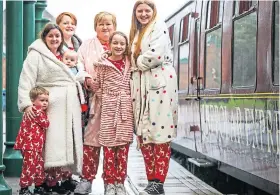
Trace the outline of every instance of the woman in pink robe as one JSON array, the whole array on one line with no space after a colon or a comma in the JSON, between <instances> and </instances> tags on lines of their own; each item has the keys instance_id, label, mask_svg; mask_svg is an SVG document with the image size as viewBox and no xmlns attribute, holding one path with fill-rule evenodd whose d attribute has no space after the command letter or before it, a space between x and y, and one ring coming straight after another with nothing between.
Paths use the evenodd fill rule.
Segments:
<instances>
[{"instance_id":1,"label":"woman in pink robe","mask_svg":"<svg viewBox=\"0 0 280 195\"><path fill-rule=\"evenodd\" d=\"M99 135L100 123L101 110L100 108L101 104L101 100L94 94L96 93L91 93L89 103L90 108L89 119L88 124L85 130L84 138L83 161L82 179L75 189L75 193L80 194L86 194L91 193L91 184L95 177L97 173L99 162L99 158L101 145L99 143L98 139ZM91 78L86 78L86 83L92 81L91 79L96 77L93 64L98 61L101 57L101 55L109 49L109 38L112 33L116 30L117 25L116 21L116 17L112 14L107 12L99 12L95 17L94 22L94 26L97 36L91 39L84 41L80 47L78 51L79 57L81 61L85 66L86 71L93 77Z\"/></svg>"}]
</instances>

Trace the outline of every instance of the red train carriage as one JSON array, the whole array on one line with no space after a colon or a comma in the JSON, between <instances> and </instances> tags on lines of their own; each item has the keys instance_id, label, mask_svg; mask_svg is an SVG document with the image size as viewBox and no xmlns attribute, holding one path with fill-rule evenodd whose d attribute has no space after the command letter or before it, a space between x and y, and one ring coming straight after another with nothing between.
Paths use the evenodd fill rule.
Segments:
<instances>
[{"instance_id":1,"label":"red train carriage","mask_svg":"<svg viewBox=\"0 0 280 195\"><path fill-rule=\"evenodd\" d=\"M174 58L174 65L177 69L178 77L180 106L179 113L178 137L172 144L172 148L176 152L185 156L184 164L188 161L196 161L191 157L206 159L216 165L215 169L262 190L270 194L279 194L279 162L280 140L279 113L279 1L213 1L189 1L180 9L166 20L173 48ZM229 193L225 188L224 193Z\"/></svg>"}]
</instances>

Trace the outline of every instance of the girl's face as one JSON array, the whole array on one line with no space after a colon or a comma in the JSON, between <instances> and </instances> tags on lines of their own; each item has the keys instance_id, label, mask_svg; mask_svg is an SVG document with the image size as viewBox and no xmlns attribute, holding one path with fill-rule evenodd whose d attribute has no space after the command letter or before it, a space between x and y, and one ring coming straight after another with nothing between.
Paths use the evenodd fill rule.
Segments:
<instances>
[{"instance_id":1,"label":"girl's face","mask_svg":"<svg viewBox=\"0 0 280 195\"><path fill-rule=\"evenodd\" d=\"M62 40L62 36L59 30L55 28L55 29L50 30L46 37L45 36L45 41L48 48L53 52L55 52L54 54L56 55L57 50L61 44Z\"/></svg>"},{"instance_id":2,"label":"girl's face","mask_svg":"<svg viewBox=\"0 0 280 195\"><path fill-rule=\"evenodd\" d=\"M108 42L109 40L110 35L115 31L115 26L113 25L112 18L111 16L105 16L102 20L97 23L96 30L97 36L101 41Z\"/></svg>"},{"instance_id":3,"label":"girl's face","mask_svg":"<svg viewBox=\"0 0 280 195\"><path fill-rule=\"evenodd\" d=\"M146 26L151 20L153 15L153 9L149 6L146 4L139 4L136 9L136 17L138 21L142 26Z\"/></svg>"},{"instance_id":4,"label":"girl's face","mask_svg":"<svg viewBox=\"0 0 280 195\"><path fill-rule=\"evenodd\" d=\"M115 34L112 39L111 44L110 42L110 47L112 54L112 56L120 56L124 55L124 54L126 50L126 44L127 46L126 39L124 37L118 34Z\"/></svg>"},{"instance_id":5,"label":"girl's face","mask_svg":"<svg viewBox=\"0 0 280 195\"><path fill-rule=\"evenodd\" d=\"M58 24L63 33L64 36L67 37L72 37L74 35L76 28L76 26L74 22L69 16L65 15L62 18L61 22Z\"/></svg>"}]
</instances>

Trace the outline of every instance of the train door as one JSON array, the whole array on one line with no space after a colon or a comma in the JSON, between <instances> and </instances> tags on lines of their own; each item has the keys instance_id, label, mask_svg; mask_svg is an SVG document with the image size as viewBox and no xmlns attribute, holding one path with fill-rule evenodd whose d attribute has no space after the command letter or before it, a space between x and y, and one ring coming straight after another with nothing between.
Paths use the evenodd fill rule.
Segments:
<instances>
[{"instance_id":1,"label":"train door","mask_svg":"<svg viewBox=\"0 0 280 195\"><path fill-rule=\"evenodd\" d=\"M189 83L189 93L190 107L192 111L192 124L190 124L190 133L194 135L193 136L195 144L195 151L198 151L200 147L199 146L201 142L201 132L200 123L201 119L200 112L200 83L199 68L198 61L199 63L200 39L200 15L202 2L200 1L196 1L196 7L194 10L191 14L191 22L190 47L189 78L190 78Z\"/></svg>"},{"instance_id":2,"label":"train door","mask_svg":"<svg viewBox=\"0 0 280 195\"><path fill-rule=\"evenodd\" d=\"M199 49L200 41L200 18L197 17L198 14L197 13L193 13L193 23L192 27L193 31L192 34L191 49L190 68L190 84L189 89L190 87L189 94L196 96L197 100L200 98L200 86L199 88L201 77L200 79L199 72L199 64L198 66L199 59L200 54L199 56L200 47Z\"/></svg>"}]
</instances>

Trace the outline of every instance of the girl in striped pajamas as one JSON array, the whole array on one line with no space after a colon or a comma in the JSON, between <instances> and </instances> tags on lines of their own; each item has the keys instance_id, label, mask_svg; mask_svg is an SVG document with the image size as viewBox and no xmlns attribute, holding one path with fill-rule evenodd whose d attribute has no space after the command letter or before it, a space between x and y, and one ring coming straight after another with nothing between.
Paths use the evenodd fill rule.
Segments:
<instances>
[{"instance_id":1,"label":"girl in striped pajamas","mask_svg":"<svg viewBox=\"0 0 280 195\"><path fill-rule=\"evenodd\" d=\"M128 40L125 34L117 31L112 34L109 40L109 43L111 54L107 59L103 59L94 64L97 74L96 78L93 78L91 83L88 82L88 88L97 94L98 97L101 98L102 103L101 112L101 120L99 136L99 142L103 147L104 152L103 171L103 176L105 187L105 195L124 195L126 194L124 186L124 182L127 175L127 162L129 146L133 139L133 117L132 102L130 94L130 64L127 58Z\"/></svg>"}]
</instances>

